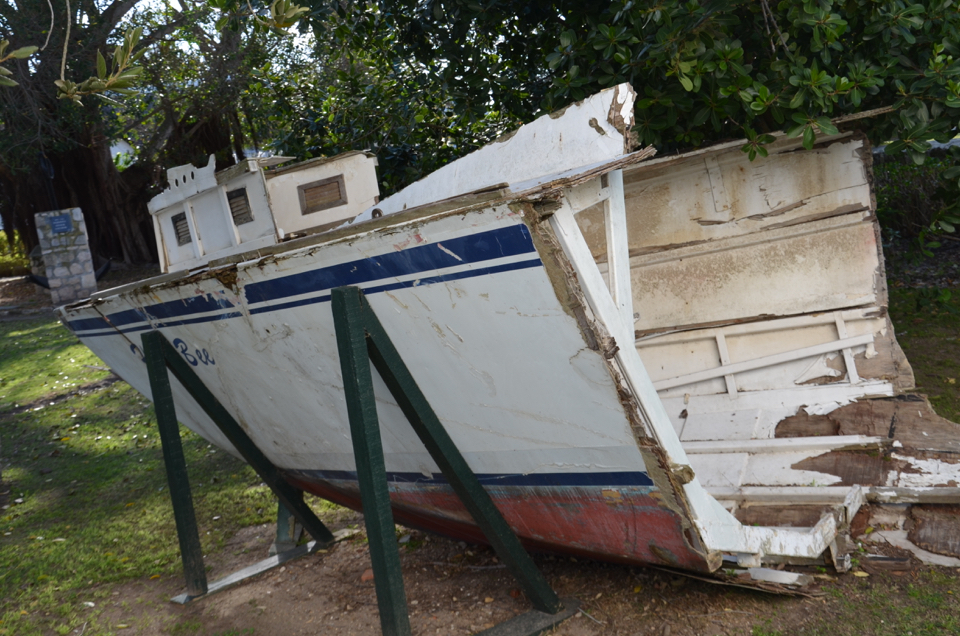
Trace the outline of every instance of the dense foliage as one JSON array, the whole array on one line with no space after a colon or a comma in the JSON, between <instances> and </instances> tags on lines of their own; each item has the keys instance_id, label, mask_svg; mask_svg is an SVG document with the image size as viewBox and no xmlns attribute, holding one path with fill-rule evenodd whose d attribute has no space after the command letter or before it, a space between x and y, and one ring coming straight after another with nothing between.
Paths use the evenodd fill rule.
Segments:
<instances>
[{"instance_id":1,"label":"dense foliage","mask_svg":"<svg viewBox=\"0 0 960 636\"><path fill-rule=\"evenodd\" d=\"M638 133L642 143L668 147L693 146L723 138L736 138L785 129L810 137L833 117L879 107L894 107L896 111L869 124L881 138L899 136L909 150L923 152L926 138L951 138L960 112L960 24L957 4L952 0L928 0L914 4L900 0L706 0L698 3L657 0L619 0L597 4L545 0L477 3L471 0L381 0L403 50L424 64L432 64L448 85L451 98L467 109L492 102L510 109L553 109L625 80L638 89Z\"/></svg>"},{"instance_id":2,"label":"dense foliage","mask_svg":"<svg viewBox=\"0 0 960 636\"><path fill-rule=\"evenodd\" d=\"M420 62L442 80L445 93L455 111L481 114L490 103L516 118L527 119L621 82L630 82L639 93L636 111L638 141L669 152L727 139L746 138L744 149L752 157L766 154L764 147L778 130L803 137L805 147L813 147L817 133L837 130L830 120L878 109L879 114L847 124L865 130L876 144L892 140L888 153L905 152L922 164L931 139L946 141L955 136L960 115L960 8L954 0L709 0L685 2L661 0L617 0L597 4L558 0L476 2L472 0L380 0L378 7L392 29L402 54ZM952 229L960 206L960 168L945 167L952 204L929 222L936 229Z\"/></svg>"}]
</instances>

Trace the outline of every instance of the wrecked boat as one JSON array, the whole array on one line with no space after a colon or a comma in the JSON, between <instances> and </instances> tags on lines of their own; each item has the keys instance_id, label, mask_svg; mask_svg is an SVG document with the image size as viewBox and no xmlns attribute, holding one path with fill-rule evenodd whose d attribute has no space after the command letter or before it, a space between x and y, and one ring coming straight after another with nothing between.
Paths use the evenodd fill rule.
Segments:
<instances>
[{"instance_id":1,"label":"wrecked boat","mask_svg":"<svg viewBox=\"0 0 960 636\"><path fill-rule=\"evenodd\" d=\"M887 313L887 289L871 184L871 151L866 139L852 131L821 137L809 152L798 140L779 136L766 157L750 162L737 141L665 158L631 147L635 92L625 83L527 125L380 201L373 156L362 152L286 165L282 159L248 159L221 173L188 165L168 171L170 186L150 203L164 275L107 291L58 310L63 323L134 388L151 396L139 336L150 329L162 332L291 484L345 506L361 507L330 302L332 288L360 286L446 429L512 528L528 547L633 564L654 564L712 573L726 560L750 567L768 563L830 563L841 571L849 567L850 529L864 502L891 503L898 538L944 553L933 515L922 538L902 524L913 506L960 501L959 427L935 415L923 398L910 394L914 379ZM395 521L474 542L484 539L375 373L375 388ZM235 451L177 380L171 379L180 421L219 447Z\"/></svg>"}]
</instances>

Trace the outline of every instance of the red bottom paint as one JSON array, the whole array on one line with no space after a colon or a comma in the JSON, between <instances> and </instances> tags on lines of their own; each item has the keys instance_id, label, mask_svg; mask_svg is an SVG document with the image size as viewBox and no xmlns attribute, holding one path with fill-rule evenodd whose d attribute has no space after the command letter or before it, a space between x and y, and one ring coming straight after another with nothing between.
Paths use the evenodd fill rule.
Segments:
<instances>
[{"instance_id":1,"label":"red bottom paint","mask_svg":"<svg viewBox=\"0 0 960 636\"><path fill-rule=\"evenodd\" d=\"M487 489L498 509L529 550L554 552L628 564L653 564L705 572L710 571L704 555L692 549L685 539L679 516L658 503L659 491L651 487L508 486ZM451 488L446 485L427 485L390 483L391 501L395 523L474 543L486 543L484 536ZM302 473L287 479L296 487L343 506L362 511L358 484L354 481L306 479Z\"/></svg>"}]
</instances>

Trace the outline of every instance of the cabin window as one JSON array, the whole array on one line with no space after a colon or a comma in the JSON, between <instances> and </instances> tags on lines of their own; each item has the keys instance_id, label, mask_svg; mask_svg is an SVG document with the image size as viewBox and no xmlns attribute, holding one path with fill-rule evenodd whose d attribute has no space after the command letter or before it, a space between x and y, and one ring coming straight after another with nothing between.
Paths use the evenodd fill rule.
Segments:
<instances>
[{"instance_id":1,"label":"cabin window","mask_svg":"<svg viewBox=\"0 0 960 636\"><path fill-rule=\"evenodd\" d=\"M347 200L343 174L333 177L305 184L298 186L298 191L302 214L305 215L346 204Z\"/></svg>"},{"instance_id":2,"label":"cabin window","mask_svg":"<svg viewBox=\"0 0 960 636\"><path fill-rule=\"evenodd\" d=\"M249 223L254 220L245 188L240 188L226 193L234 224L238 226L242 224Z\"/></svg>"},{"instance_id":3,"label":"cabin window","mask_svg":"<svg viewBox=\"0 0 960 636\"><path fill-rule=\"evenodd\" d=\"M188 223L185 212L182 212L172 217L172 222L178 245L182 246L192 242Z\"/></svg>"}]
</instances>

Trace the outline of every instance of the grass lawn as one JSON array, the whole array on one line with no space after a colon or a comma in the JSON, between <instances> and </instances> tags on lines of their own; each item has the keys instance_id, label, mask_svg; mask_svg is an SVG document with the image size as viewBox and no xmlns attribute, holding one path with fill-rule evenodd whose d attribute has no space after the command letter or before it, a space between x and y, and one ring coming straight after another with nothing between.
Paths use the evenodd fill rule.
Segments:
<instances>
[{"instance_id":1,"label":"grass lawn","mask_svg":"<svg viewBox=\"0 0 960 636\"><path fill-rule=\"evenodd\" d=\"M48 317L24 322L0 322L0 453L5 464L3 480L10 489L0 522L0 634L68 634L86 624L87 634L103 634L111 631L97 622L99 602L109 583L141 578L182 577L174 524L152 405L124 382L110 380L100 361L58 322ZM241 527L275 520L275 500L253 471L243 463L209 445L197 435L182 429L204 551L216 550Z\"/></svg>"},{"instance_id":2,"label":"grass lawn","mask_svg":"<svg viewBox=\"0 0 960 636\"><path fill-rule=\"evenodd\" d=\"M917 392L926 394L938 414L954 422L960 422L960 336L960 289L953 289L949 300L943 303L930 301L927 294L922 290L890 287L890 314L895 326L897 338L913 368L916 379Z\"/></svg>"}]
</instances>

